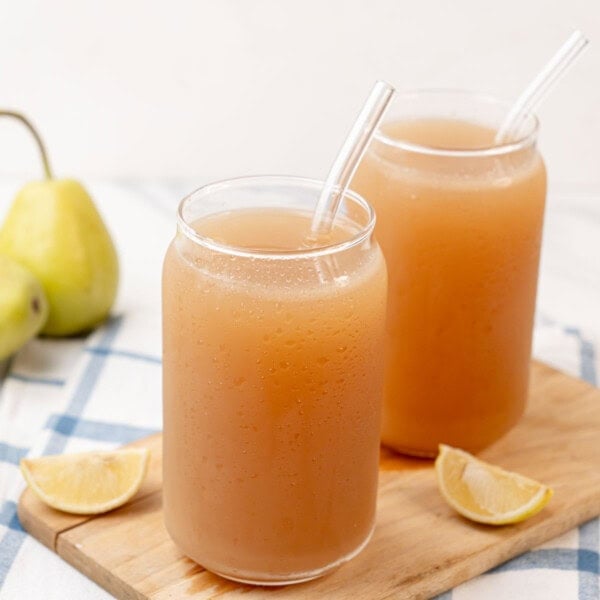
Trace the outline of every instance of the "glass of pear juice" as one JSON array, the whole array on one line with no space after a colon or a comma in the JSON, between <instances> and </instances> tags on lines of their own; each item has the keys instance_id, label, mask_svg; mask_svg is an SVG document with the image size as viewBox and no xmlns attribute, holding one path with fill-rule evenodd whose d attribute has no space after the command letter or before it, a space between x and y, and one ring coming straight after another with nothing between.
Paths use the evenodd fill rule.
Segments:
<instances>
[{"instance_id":1,"label":"glass of pear juice","mask_svg":"<svg viewBox=\"0 0 600 600\"><path fill-rule=\"evenodd\" d=\"M347 191L330 235L309 242L312 213L324 183L300 178L267 176L232 180L205 186L183 200L179 208L176 235L166 254L163 273L164 481L164 514L167 529L178 548L205 568L229 579L263 585L301 582L323 575L357 554L366 545L374 527L383 378L382 348L385 318L387 276L383 256L373 237L375 217L371 207L357 194Z\"/></svg>"},{"instance_id":2,"label":"glass of pear juice","mask_svg":"<svg viewBox=\"0 0 600 600\"><path fill-rule=\"evenodd\" d=\"M533 321L546 190L545 166L536 148L538 121L531 115L526 116L519 139L497 144L495 134L510 107L489 97L460 91L425 91L397 95L353 179L352 187L373 205L378 215L376 234L388 263L389 279L382 442L398 451L412 455L435 456L440 442L475 452L495 441L516 424L523 413L527 397Z\"/></svg>"}]
</instances>

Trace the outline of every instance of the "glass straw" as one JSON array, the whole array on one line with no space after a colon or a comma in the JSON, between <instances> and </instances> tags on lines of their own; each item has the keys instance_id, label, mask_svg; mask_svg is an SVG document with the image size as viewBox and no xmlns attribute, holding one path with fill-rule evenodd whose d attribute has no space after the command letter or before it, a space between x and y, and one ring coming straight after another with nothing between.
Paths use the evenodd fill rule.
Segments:
<instances>
[{"instance_id":1,"label":"glass straw","mask_svg":"<svg viewBox=\"0 0 600 600\"><path fill-rule=\"evenodd\" d=\"M544 98L554 83L556 83L588 43L588 40L580 30L575 30L543 68L529 84L513 105L501 125L495 137L495 144L507 143L516 137L527 115L534 111Z\"/></svg>"},{"instance_id":2,"label":"glass straw","mask_svg":"<svg viewBox=\"0 0 600 600\"><path fill-rule=\"evenodd\" d=\"M330 170L317 203L311 226L311 238L329 233L334 219L349 184L369 142L377 127L395 91L393 87L384 81L377 81L342 146Z\"/></svg>"}]
</instances>

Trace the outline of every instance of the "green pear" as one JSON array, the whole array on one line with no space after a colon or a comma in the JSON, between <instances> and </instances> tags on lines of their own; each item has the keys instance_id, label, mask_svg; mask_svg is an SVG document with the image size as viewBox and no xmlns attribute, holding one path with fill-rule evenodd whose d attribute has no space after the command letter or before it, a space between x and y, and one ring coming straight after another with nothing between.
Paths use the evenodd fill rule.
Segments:
<instances>
[{"instance_id":1,"label":"green pear","mask_svg":"<svg viewBox=\"0 0 600 600\"><path fill-rule=\"evenodd\" d=\"M35 336L44 324L48 314L48 304L41 284L34 275L17 263L7 257L0 255L0 360L7 358L22 346L31 338Z\"/></svg>"},{"instance_id":2,"label":"green pear","mask_svg":"<svg viewBox=\"0 0 600 600\"><path fill-rule=\"evenodd\" d=\"M32 272L42 283L49 305L49 316L41 331L45 335L60 336L72 335L89 330L106 318L115 299L118 282L118 259L110 236L90 196L81 184L71 179L58 180L53 178L46 150L40 135L30 121L18 111L0 110L0 115L18 120L32 133L40 152L46 179L27 184L17 195L0 230L0 251L12 257Z\"/></svg>"},{"instance_id":3,"label":"green pear","mask_svg":"<svg viewBox=\"0 0 600 600\"><path fill-rule=\"evenodd\" d=\"M47 179L26 184L16 196L0 232L0 252L10 256L30 270L42 282L51 311L41 333L54 336L62 336L76 334L90 329L106 318L115 298L118 282L118 260L111 238L91 198L82 185L76 181L68 179Z\"/></svg>"}]
</instances>

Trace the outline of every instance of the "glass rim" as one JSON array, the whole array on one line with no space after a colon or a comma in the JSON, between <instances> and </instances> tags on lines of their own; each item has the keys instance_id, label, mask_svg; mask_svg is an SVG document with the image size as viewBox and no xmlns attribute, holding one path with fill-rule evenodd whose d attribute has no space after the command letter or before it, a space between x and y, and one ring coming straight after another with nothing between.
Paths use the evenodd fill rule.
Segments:
<instances>
[{"instance_id":1,"label":"glass rim","mask_svg":"<svg viewBox=\"0 0 600 600\"><path fill-rule=\"evenodd\" d=\"M500 156L517 152L535 143L539 132L539 120L533 112L525 113L524 122L529 124L525 133L515 140L478 148L466 149L443 148L419 144L399 139L386 135L378 128L373 137L377 141L389 146L412 153L434 156L453 157L491 157ZM425 95L438 96L448 95L461 96L486 103L505 107L506 115L511 108L511 104L490 94L472 90L456 88L424 88L412 90L397 91L392 105L396 105L403 98L425 96ZM389 121L384 118L384 123Z\"/></svg>"},{"instance_id":2,"label":"glass rim","mask_svg":"<svg viewBox=\"0 0 600 600\"><path fill-rule=\"evenodd\" d=\"M376 217L374 209L362 196L350 189L345 190L343 201L349 199L356 203L365 211L368 220L365 225L361 225L359 231L344 241L291 250L264 249L258 250L219 242L207 236L198 233L186 220L184 216L184 210L193 201L219 191L229 188L242 188L252 184L274 186L293 185L299 188L313 188L317 191L321 190L324 185L324 181L316 179L287 175L255 175L223 179L201 186L183 198L178 205L177 214L177 228L191 241L203 247L216 252L232 256L257 259L280 260L315 258L339 253L354 247L360 244L370 237L375 227ZM318 193L315 197L315 207L318 197Z\"/></svg>"}]
</instances>

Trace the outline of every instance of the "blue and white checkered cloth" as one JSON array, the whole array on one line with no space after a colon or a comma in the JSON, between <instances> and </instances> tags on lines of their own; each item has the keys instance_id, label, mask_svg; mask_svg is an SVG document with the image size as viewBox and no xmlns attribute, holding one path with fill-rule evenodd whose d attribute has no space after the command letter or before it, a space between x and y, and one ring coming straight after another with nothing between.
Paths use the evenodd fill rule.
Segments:
<instances>
[{"instance_id":1,"label":"blue and white checkered cloth","mask_svg":"<svg viewBox=\"0 0 600 600\"><path fill-rule=\"evenodd\" d=\"M17 466L21 457L115 447L153 433L161 428L160 318L160 267L164 251L174 232L174 208L185 187L168 189L138 185L98 185L93 191L115 237L122 263L122 287L114 317L85 340L34 340L9 363L0 393L0 600L94 600L112 597L24 532L16 515L16 504L24 485ZM600 600L600 521L595 519L438 597L443 600ZM548 319L538 318L534 344L536 357L595 385L600 364L594 339L578 330L562 326ZM12 197L0 184L1 197Z\"/></svg>"}]
</instances>

